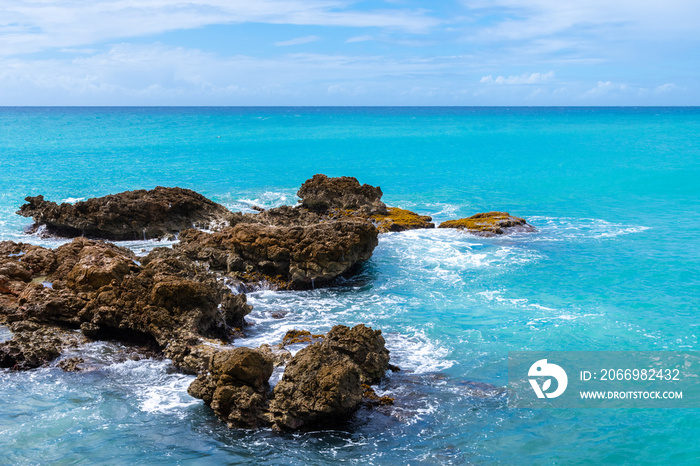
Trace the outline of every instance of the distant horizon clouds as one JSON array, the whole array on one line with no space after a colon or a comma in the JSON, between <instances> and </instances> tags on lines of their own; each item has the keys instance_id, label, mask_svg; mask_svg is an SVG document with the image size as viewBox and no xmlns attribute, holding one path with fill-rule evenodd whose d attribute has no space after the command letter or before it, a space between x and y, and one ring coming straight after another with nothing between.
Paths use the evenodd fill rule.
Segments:
<instances>
[{"instance_id":1,"label":"distant horizon clouds","mask_svg":"<svg viewBox=\"0 0 700 466\"><path fill-rule=\"evenodd\" d=\"M695 24L700 15L700 2L688 0L653 2L590 0L448 0L439 3L422 0L256 0L191 0L184 4L160 0L94 0L86 4L78 1L0 0L0 105L502 105L700 105L700 29Z\"/></svg>"}]
</instances>

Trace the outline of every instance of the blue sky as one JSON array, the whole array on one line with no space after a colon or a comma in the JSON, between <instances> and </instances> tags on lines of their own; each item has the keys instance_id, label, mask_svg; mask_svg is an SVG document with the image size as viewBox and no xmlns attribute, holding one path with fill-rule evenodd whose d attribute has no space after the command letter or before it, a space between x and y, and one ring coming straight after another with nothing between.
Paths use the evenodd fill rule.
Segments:
<instances>
[{"instance_id":1,"label":"blue sky","mask_svg":"<svg viewBox=\"0 0 700 466\"><path fill-rule=\"evenodd\" d=\"M0 0L0 105L700 105L700 0L366 0L189 0Z\"/></svg>"}]
</instances>

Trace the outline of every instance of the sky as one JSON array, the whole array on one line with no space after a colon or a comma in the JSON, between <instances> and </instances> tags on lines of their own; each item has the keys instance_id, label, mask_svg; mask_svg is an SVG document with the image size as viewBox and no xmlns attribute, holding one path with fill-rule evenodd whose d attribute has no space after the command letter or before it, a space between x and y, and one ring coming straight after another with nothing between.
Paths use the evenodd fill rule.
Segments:
<instances>
[{"instance_id":1,"label":"sky","mask_svg":"<svg viewBox=\"0 0 700 466\"><path fill-rule=\"evenodd\" d=\"M687 0L182 0L0 0L0 105L244 105L390 105L530 106L535 105L700 105L700 0Z\"/></svg>"}]
</instances>

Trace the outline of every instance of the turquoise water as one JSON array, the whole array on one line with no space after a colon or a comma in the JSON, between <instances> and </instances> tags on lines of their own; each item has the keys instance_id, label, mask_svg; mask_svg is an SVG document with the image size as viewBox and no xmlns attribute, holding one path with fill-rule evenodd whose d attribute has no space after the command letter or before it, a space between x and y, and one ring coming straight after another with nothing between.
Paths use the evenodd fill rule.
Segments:
<instances>
[{"instance_id":1,"label":"turquoise water","mask_svg":"<svg viewBox=\"0 0 700 466\"><path fill-rule=\"evenodd\" d=\"M189 187L235 210L295 203L298 186L315 173L356 176L361 182L382 186L386 203L433 216L438 222L489 210L503 210L528 219L539 233L486 240L446 229L386 234L359 276L336 288L301 292L258 291L248 296L254 307L248 336L235 345L274 343L291 327L325 332L334 324L366 323L383 330L394 362L404 369L385 380L379 391L397 398L396 406L385 411L363 412L347 430L279 435L268 430L231 431L220 425L208 408L185 393L191 377L176 373L166 361L127 361L117 344L95 343L79 350L99 369L70 375L52 367L23 373L0 372L0 457L11 463L186 463L325 464L343 461L364 464L461 464L467 462L605 463L697 463L700 459L700 410L510 410L502 396L473 397L470 381L505 387L508 350L698 350L700 292L700 109L694 108L497 108L369 108L123 108L0 109L0 238L54 246L62 242L23 235L27 220L14 214L25 196L43 194L50 199L68 201L158 185ZM152 241L127 243L137 251L159 245ZM277 310L288 311L284 320L270 317Z\"/></svg>"}]
</instances>

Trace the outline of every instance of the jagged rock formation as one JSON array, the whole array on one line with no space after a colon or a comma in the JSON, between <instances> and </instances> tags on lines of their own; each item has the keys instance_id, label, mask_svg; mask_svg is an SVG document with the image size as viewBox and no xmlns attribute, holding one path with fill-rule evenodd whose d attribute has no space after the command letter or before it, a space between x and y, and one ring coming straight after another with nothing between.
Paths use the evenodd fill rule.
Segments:
<instances>
[{"instance_id":1,"label":"jagged rock formation","mask_svg":"<svg viewBox=\"0 0 700 466\"><path fill-rule=\"evenodd\" d=\"M43 196L28 197L17 213L25 217L33 217L35 223L33 229L45 226L48 234L70 238L81 236L114 240L133 240L162 237L176 234L185 229L194 227L211 228L217 224L226 223L231 214L226 208L189 189L157 187L152 190L141 190L129 191L70 204L66 203L59 204L45 200Z\"/></svg>"},{"instance_id":2,"label":"jagged rock formation","mask_svg":"<svg viewBox=\"0 0 700 466\"><path fill-rule=\"evenodd\" d=\"M522 218L514 217L505 212L489 212L487 213L479 213L467 218L447 221L440 224L438 228L455 228L465 230L476 235L487 237L512 233L517 232L533 232L537 230Z\"/></svg>"},{"instance_id":3,"label":"jagged rock formation","mask_svg":"<svg viewBox=\"0 0 700 466\"><path fill-rule=\"evenodd\" d=\"M14 338L0 344L0 367L11 368L18 370L26 370L43 366L58 357L65 348L76 345L81 341L80 335L63 329L43 326L32 322L21 321L8 324Z\"/></svg>"},{"instance_id":4,"label":"jagged rock formation","mask_svg":"<svg viewBox=\"0 0 700 466\"><path fill-rule=\"evenodd\" d=\"M281 380L274 389L274 396L270 404L270 411L274 427L281 430L294 430L321 425L334 424L346 419L360 407L364 391L363 383L377 383L389 367L389 352L384 348L385 342L380 332L360 324L350 329L341 325L333 327L323 341L312 344L298 352L287 366Z\"/></svg>"},{"instance_id":5,"label":"jagged rock formation","mask_svg":"<svg viewBox=\"0 0 700 466\"><path fill-rule=\"evenodd\" d=\"M305 226L273 226L254 223L239 224L214 233L191 230L183 232L180 236L181 242L174 248L191 259L208 263L211 269L232 275L247 281L255 281L262 278L284 288L300 289L321 286L350 271L358 264L369 259L378 242L376 228L368 222L348 219L331 222L320 222Z\"/></svg>"},{"instance_id":6,"label":"jagged rock formation","mask_svg":"<svg viewBox=\"0 0 700 466\"><path fill-rule=\"evenodd\" d=\"M382 192L380 187L374 187L367 184L361 185L355 177L346 177L330 178L322 174L316 174L302 185L297 194L301 199L301 205L309 210L317 212L325 212L332 209L357 211L366 216L377 214L387 215L388 211L385 204L381 202Z\"/></svg>"},{"instance_id":7,"label":"jagged rock formation","mask_svg":"<svg viewBox=\"0 0 700 466\"><path fill-rule=\"evenodd\" d=\"M111 338L142 343L150 343L160 350L165 349L170 357L177 359L179 351L186 352L203 337L227 340L231 327L243 327L243 318L252 308L246 304L245 295L233 295L228 288L198 265L170 249L157 248L139 262L132 251L107 243L77 237L72 242L51 250L19 243L0 242L0 283L4 283L4 290L0 290L0 315L6 322L30 322L81 330L85 336L95 339Z\"/></svg>"},{"instance_id":8,"label":"jagged rock formation","mask_svg":"<svg viewBox=\"0 0 700 466\"><path fill-rule=\"evenodd\" d=\"M238 348L213 354L210 358L209 373L200 374L188 389L188 393L202 400L213 409L217 416L232 427L248 427L271 426L279 430L293 430L338 424L353 414L360 406L366 393L369 398L373 392L367 384L378 382L389 367L389 355L380 332L359 324L351 329L344 326L335 326L321 341L314 343L299 351L288 363L282 378L272 392L266 389L273 366L273 360L269 353L269 348L256 349Z\"/></svg>"},{"instance_id":9,"label":"jagged rock formation","mask_svg":"<svg viewBox=\"0 0 700 466\"><path fill-rule=\"evenodd\" d=\"M273 360L262 352L247 348L236 348L236 349L217 352L211 356L209 366L209 374L200 375L188 388L188 392L191 396L201 399L212 408L216 415L231 427L258 427L266 424L266 414L268 403L266 392L269 387L268 382L273 370Z\"/></svg>"}]
</instances>

